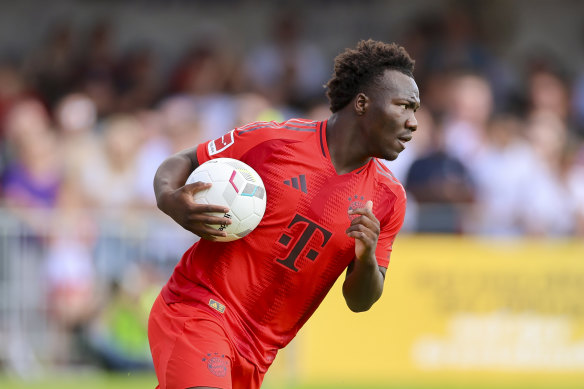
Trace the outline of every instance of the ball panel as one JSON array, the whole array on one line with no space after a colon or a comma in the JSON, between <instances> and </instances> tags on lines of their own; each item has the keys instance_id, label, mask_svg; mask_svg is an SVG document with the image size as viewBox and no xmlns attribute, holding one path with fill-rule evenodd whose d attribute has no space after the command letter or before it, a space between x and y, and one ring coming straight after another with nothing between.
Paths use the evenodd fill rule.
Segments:
<instances>
[{"instance_id":1,"label":"ball panel","mask_svg":"<svg viewBox=\"0 0 584 389\"><path fill-rule=\"evenodd\" d=\"M197 203L227 206L231 209L227 214L219 213L213 214L220 217L229 217L232 221L232 225L210 225L216 229L221 230L227 233L227 237L218 237L216 241L225 242L232 241L243 237L250 233L259 223L265 211L266 203L266 191L260 176L248 165L240 161L227 158L218 158L201 164L190 176L186 183L200 181L213 183L210 189L195 194L194 198Z\"/></svg>"},{"instance_id":2,"label":"ball panel","mask_svg":"<svg viewBox=\"0 0 584 389\"><path fill-rule=\"evenodd\" d=\"M238 170L233 170L233 172L230 179L230 183L237 193L241 193L242 188L244 188L247 182L246 181L245 177L240 174Z\"/></svg>"},{"instance_id":3,"label":"ball panel","mask_svg":"<svg viewBox=\"0 0 584 389\"><path fill-rule=\"evenodd\" d=\"M229 207L230 205L227 201L225 197L223 197L223 193L227 185L225 183L217 182L213 182L211 188L205 191L204 196L208 204L216 205L225 206ZM197 201L198 196L195 194L195 201Z\"/></svg>"},{"instance_id":4,"label":"ball panel","mask_svg":"<svg viewBox=\"0 0 584 389\"><path fill-rule=\"evenodd\" d=\"M253 229L250 228L250 229L245 230L240 232L236 234L238 238L240 238L244 237L250 233Z\"/></svg>"},{"instance_id":5,"label":"ball panel","mask_svg":"<svg viewBox=\"0 0 584 389\"><path fill-rule=\"evenodd\" d=\"M254 213L260 217L260 219L264 215L266 207L266 203L265 199L254 197L253 200L254 204L253 207Z\"/></svg>"},{"instance_id":6,"label":"ball panel","mask_svg":"<svg viewBox=\"0 0 584 389\"><path fill-rule=\"evenodd\" d=\"M186 182L186 184L191 184L197 182L204 182L208 183L212 182L211 176L210 176L208 171L204 170L200 170L200 171L195 170L189 177Z\"/></svg>"},{"instance_id":7,"label":"ball panel","mask_svg":"<svg viewBox=\"0 0 584 389\"><path fill-rule=\"evenodd\" d=\"M231 167L224 164L218 163L213 164L208 166L210 167L206 170L211 178L212 182L227 182L230 180L233 170Z\"/></svg>"},{"instance_id":8,"label":"ball panel","mask_svg":"<svg viewBox=\"0 0 584 389\"><path fill-rule=\"evenodd\" d=\"M241 220L245 219L254 212L254 206L253 202L249 197L237 196L237 198L233 201L231 209L237 217Z\"/></svg>"},{"instance_id":9,"label":"ball panel","mask_svg":"<svg viewBox=\"0 0 584 389\"><path fill-rule=\"evenodd\" d=\"M230 207L231 207L234 201L238 195L236 189L230 184L226 184L223 191L222 196Z\"/></svg>"}]
</instances>

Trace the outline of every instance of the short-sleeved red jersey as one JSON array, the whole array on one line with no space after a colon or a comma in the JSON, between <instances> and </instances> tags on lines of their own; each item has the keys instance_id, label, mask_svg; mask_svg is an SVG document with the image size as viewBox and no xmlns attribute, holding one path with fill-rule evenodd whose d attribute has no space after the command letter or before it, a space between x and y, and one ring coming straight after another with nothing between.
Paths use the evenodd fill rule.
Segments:
<instances>
[{"instance_id":1,"label":"short-sleeved red jersey","mask_svg":"<svg viewBox=\"0 0 584 389\"><path fill-rule=\"evenodd\" d=\"M285 122L257 122L235 129L218 139L198 145L197 158L200 164L212 158L225 157L238 159L248 164L258 172L266 186L267 204L265 215L257 228L244 238L231 242L214 242L200 240L185 253L162 292L165 302L189 302L215 308L217 316L224 320L230 337L242 355L266 369L272 362L278 350L287 344L316 309L332 286L354 258L354 240L345 234L350 222L349 209L363 207L368 200L373 200L373 212L380 222L381 230L376 251L378 264L387 268L394 238L403 224L406 199L404 189L382 162L374 158L365 165L349 173L338 175L331 162L326 141L326 122L292 119Z\"/></svg>"}]
</instances>

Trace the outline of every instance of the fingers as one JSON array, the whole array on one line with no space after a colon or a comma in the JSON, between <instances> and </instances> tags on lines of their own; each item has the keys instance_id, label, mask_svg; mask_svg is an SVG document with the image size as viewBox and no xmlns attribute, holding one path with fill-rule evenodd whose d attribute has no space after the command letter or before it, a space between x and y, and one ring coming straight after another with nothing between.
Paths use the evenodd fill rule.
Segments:
<instances>
[{"instance_id":1,"label":"fingers","mask_svg":"<svg viewBox=\"0 0 584 389\"><path fill-rule=\"evenodd\" d=\"M193 194L210 188L213 185L210 183L198 181L190 184L186 184L183 186L184 190L191 194Z\"/></svg>"},{"instance_id":2,"label":"fingers","mask_svg":"<svg viewBox=\"0 0 584 389\"><path fill-rule=\"evenodd\" d=\"M188 211L191 213L213 213L211 212L220 213L225 213L229 211L229 208L224 206L209 204L201 204L194 202L193 195L204 190L209 189L212 185L211 183L199 182L194 183L185 185L179 190L182 192L181 197L185 198L190 205Z\"/></svg>"},{"instance_id":3,"label":"fingers","mask_svg":"<svg viewBox=\"0 0 584 389\"><path fill-rule=\"evenodd\" d=\"M379 232L379 222L372 210L373 203L370 199L364 206L366 207L349 210L349 215L360 215L351 219L351 226L362 224L375 231Z\"/></svg>"},{"instance_id":4,"label":"fingers","mask_svg":"<svg viewBox=\"0 0 584 389\"><path fill-rule=\"evenodd\" d=\"M227 233L214 227L219 225L224 226L231 224L231 220L225 218L213 217L209 217L207 218L199 218L205 221L198 220L196 221L190 221L185 224L184 228L193 233L203 238L210 240L214 240L214 237L223 237L227 236Z\"/></svg>"},{"instance_id":5,"label":"fingers","mask_svg":"<svg viewBox=\"0 0 584 389\"><path fill-rule=\"evenodd\" d=\"M231 219L227 218L223 216L208 214L192 214L187 216L188 223L200 223L208 225L231 225L232 223Z\"/></svg>"},{"instance_id":6,"label":"fingers","mask_svg":"<svg viewBox=\"0 0 584 389\"><path fill-rule=\"evenodd\" d=\"M360 241L361 243L358 255L362 254L362 252L367 252L375 249L380 231L380 223L373 213L372 209L374 204L370 200L366 202L365 207L348 211L350 215L357 215L352 220L350 225L346 232L349 237L356 239L356 249L357 247L357 241Z\"/></svg>"},{"instance_id":7,"label":"fingers","mask_svg":"<svg viewBox=\"0 0 584 389\"><path fill-rule=\"evenodd\" d=\"M358 239L367 239L376 240L379 235L379 229L375 228L370 228L362 224L351 225L346 231L346 234L351 237Z\"/></svg>"},{"instance_id":8,"label":"fingers","mask_svg":"<svg viewBox=\"0 0 584 389\"><path fill-rule=\"evenodd\" d=\"M220 213L224 214L229 212L229 208L225 206L220 205L206 204L200 204L194 203L189 207L188 211L194 216L205 213Z\"/></svg>"},{"instance_id":9,"label":"fingers","mask_svg":"<svg viewBox=\"0 0 584 389\"><path fill-rule=\"evenodd\" d=\"M374 253L377 246L378 234L362 225L363 224L359 224L350 227L347 231L347 236L355 239L355 255L357 259L368 258Z\"/></svg>"},{"instance_id":10,"label":"fingers","mask_svg":"<svg viewBox=\"0 0 584 389\"><path fill-rule=\"evenodd\" d=\"M199 225L195 228L191 229L188 230L199 236L202 238L209 240L216 240L216 237L224 237L228 234L224 231L220 231L211 227L207 225Z\"/></svg>"}]
</instances>

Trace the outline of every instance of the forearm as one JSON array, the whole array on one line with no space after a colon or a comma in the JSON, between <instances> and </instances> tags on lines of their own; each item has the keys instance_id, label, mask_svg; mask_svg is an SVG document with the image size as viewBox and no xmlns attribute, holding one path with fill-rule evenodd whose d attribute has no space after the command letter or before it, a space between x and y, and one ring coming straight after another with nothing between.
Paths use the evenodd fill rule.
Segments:
<instances>
[{"instance_id":1,"label":"forearm","mask_svg":"<svg viewBox=\"0 0 584 389\"><path fill-rule=\"evenodd\" d=\"M343 294L346 301L347 305L352 311L357 312L367 311L380 297L383 291L384 277L374 257L367 260L355 259L348 271L346 278L343 284Z\"/></svg>"},{"instance_id":2,"label":"forearm","mask_svg":"<svg viewBox=\"0 0 584 389\"><path fill-rule=\"evenodd\" d=\"M183 153L178 153L166 159L159 167L155 175L153 185L156 199L158 207L162 209L161 206L164 202L165 195L183 186L190 174L196 167L192 159Z\"/></svg>"}]
</instances>

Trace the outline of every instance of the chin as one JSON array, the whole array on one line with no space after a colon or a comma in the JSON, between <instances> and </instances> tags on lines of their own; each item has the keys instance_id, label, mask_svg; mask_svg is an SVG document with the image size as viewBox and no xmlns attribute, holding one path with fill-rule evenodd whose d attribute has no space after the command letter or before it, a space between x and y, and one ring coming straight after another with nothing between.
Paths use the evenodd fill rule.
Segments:
<instances>
[{"instance_id":1,"label":"chin","mask_svg":"<svg viewBox=\"0 0 584 389\"><path fill-rule=\"evenodd\" d=\"M390 153L386 153L383 157L383 159L390 161L392 161L398 158L399 154L399 152L392 152Z\"/></svg>"}]
</instances>

